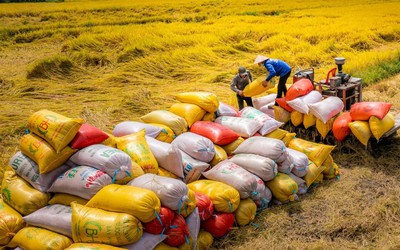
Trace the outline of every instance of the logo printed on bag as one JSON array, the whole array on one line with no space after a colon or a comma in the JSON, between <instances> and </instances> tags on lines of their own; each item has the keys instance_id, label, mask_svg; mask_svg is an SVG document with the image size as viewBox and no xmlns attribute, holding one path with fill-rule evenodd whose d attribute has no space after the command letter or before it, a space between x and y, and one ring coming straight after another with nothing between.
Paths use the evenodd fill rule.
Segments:
<instances>
[{"instance_id":1,"label":"logo printed on bag","mask_svg":"<svg viewBox=\"0 0 400 250\"><path fill-rule=\"evenodd\" d=\"M44 117L48 119L42 121L38 126L37 124L37 129L39 133L45 136L48 132L48 127L49 129L50 122L55 122L57 119L58 118L54 115L47 115Z\"/></svg>"},{"instance_id":2,"label":"logo printed on bag","mask_svg":"<svg viewBox=\"0 0 400 250\"><path fill-rule=\"evenodd\" d=\"M94 240L94 239L102 229L101 225L97 222L93 221L89 221L85 223L83 227L85 231L85 234L92 239L93 242Z\"/></svg>"}]
</instances>

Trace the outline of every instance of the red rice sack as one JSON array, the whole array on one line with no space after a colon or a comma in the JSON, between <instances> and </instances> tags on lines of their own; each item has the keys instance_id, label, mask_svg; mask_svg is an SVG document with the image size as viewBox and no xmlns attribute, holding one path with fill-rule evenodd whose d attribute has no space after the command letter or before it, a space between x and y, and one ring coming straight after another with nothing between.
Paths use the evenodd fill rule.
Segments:
<instances>
[{"instance_id":1,"label":"red rice sack","mask_svg":"<svg viewBox=\"0 0 400 250\"><path fill-rule=\"evenodd\" d=\"M167 235L167 237L163 242L168 245L170 246L177 247L183 244L188 241L190 235L188 227L185 220L183 216L176 214L173 220L172 221L171 226L166 230L165 235Z\"/></svg>"},{"instance_id":2,"label":"red rice sack","mask_svg":"<svg viewBox=\"0 0 400 250\"><path fill-rule=\"evenodd\" d=\"M199 192L195 192L196 204L196 205L198 209L200 219L203 221L208 219L213 215L214 211L214 206L211 200L208 196L204 194Z\"/></svg>"},{"instance_id":3,"label":"red rice sack","mask_svg":"<svg viewBox=\"0 0 400 250\"><path fill-rule=\"evenodd\" d=\"M289 105L286 100L286 97L281 97L283 98L276 98L276 103L285 110L289 112L292 112L294 109L290 106Z\"/></svg>"},{"instance_id":4,"label":"red rice sack","mask_svg":"<svg viewBox=\"0 0 400 250\"><path fill-rule=\"evenodd\" d=\"M286 96L286 100L289 101L301 96L307 95L309 93L313 90L313 85L311 81L309 79L303 78L294 83L293 84L287 91Z\"/></svg>"},{"instance_id":5,"label":"red rice sack","mask_svg":"<svg viewBox=\"0 0 400 250\"><path fill-rule=\"evenodd\" d=\"M350 109L350 113L353 121L368 121L371 116L374 116L382 120L387 114L389 111L392 105L391 103L381 102L360 102L353 104Z\"/></svg>"},{"instance_id":6,"label":"red rice sack","mask_svg":"<svg viewBox=\"0 0 400 250\"><path fill-rule=\"evenodd\" d=\"M76 149L81 149L88 146L95 144L101 143L110 137L109 136L109 135L96 127L91 125L87 123L84 123L79 129L74 138L69 145L70 145L71 148Z\"/></svg>"},{"instance_id":7,"label":"red rice sack","mask_svg":"<svg viewBox=\"0 0 400 250\"><path fill-rule=\"evenodd\" d=\"M158 213L156 218L151 221L147 223L143 223L143 227L146 232L153 234L161 234L165 232L170 226L175 216L175 212L170 209L162 206L159 213Z\"/></svg>"},{"instance_id":8,"label":"red rice sack","mask_svg":"<svg viewBox=\"0 0 400 250\"><path fill-rule=\"evenodd\" d=\"M220 124L214 122L206 121L198 121L193 124L190 129L190 132L203 136L209 139L215 144L222 146L226 145L236 140L240 135L235 132L231 129Z\"/></svg>"},{"instance_id":9,"label":"red rice sack","mask_svg":"<svg viewBox=\"0 0 400 250\"><path fill-rule=\"evenodd\" d=\"M340 142L344 140L351 132L350 128L349 127L349 123L352 122L352 118L350 112L345 112L341 114L334 120L334 121L332 129L335 139Z\"/></svg>"},{"instance_id":10,"label":"red rice sack","mask_svg":"<svg viewBox=\"0 0 400 250\"><path fill-rule=\"evenodd\" d=\"M209 219L201 223L201 228L210 233L215 237L218 238L223 236L227 234L232 228L234 224L235 218L234 213L222 213L218 212L213 214L213 216Z\"/></svg>"}]
</instances>

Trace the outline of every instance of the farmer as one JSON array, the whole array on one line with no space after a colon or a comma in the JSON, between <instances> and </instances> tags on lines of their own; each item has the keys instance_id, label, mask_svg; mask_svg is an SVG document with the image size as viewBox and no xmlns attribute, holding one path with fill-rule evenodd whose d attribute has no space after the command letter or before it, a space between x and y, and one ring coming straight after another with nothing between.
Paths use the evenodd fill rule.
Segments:
<instances>
[{"instance_id":1,"label":"farmer","mask_svg":"<svg viewBox=\"0 0 400 250\"><path fill-rule=\"evenodd\" d=\"M280 76L279 81L277 89L277 97L275 98L281 98L283 93L286 97L287 87L286 89L286 84L287 80L290 75L291 71L291 67L285 62L281 60L277 59L272 59L261 55L257 55L256 60L255 58L254 64L258 64L259 66L263 65L269 72L269 74L265 81L262 83L264 87L266 87L269 81L275 76ZM275 106L278 106L277 102L275 102Z\"/></svg>"},{"instance_id":2,"label":"farmer","mask_svg":"<svg viewBox=\"0 0 400 250\"><path fill-rule=\"evenodd\" d=\"M252 99L251 97L245 97L243 93L243 89L251 82L253 81L252 75L251 75L250 71L246 70L245 67L241 66L238 69L238 74L235 75L232 81L230 86L231 90L235 92L236 93L239 109L240 110L244 108L244 101L246 102L247 106L253 106Z\"/></svg>"}]
</instances>

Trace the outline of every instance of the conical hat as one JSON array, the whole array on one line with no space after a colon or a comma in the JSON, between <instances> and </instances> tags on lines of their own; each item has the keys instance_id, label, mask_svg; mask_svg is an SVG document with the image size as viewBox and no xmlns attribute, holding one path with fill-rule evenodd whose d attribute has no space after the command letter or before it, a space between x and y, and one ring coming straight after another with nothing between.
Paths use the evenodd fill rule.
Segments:
<instances>
[{"instance_id":1,"label":"conical hat","mask_svg":"<svg viewBox=\"0 0 400 250\"><path fill-rule=\"evenodd\" d=\"M255 58L254 64L257 64L262 62L268 59L269 59L269 58L262 55L257 55L256 60Z\"/></svg>"}]
</instances>

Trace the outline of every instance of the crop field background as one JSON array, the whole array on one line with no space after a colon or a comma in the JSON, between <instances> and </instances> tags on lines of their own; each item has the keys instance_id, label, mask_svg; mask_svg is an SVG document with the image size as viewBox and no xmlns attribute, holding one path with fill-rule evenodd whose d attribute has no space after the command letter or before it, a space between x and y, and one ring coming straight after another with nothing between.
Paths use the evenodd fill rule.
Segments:
<instances>
[{"instance_id":1,"label":"crop field background","mask_svg":"<svg viewBox=\"0 0 400 250\"><path fill-rule=\"evenodd\" d=\"M86 0L55 3L0 4L0 181L10 158L18 149L19 140L25 131L28 118L33 112L45 108L69 117L83 117L89 123L109 132L120 122L130 120L134 121L153 110L168 109L175 101L174 94L187 91L208 91L216 93L221 101L234 105L236 100L229 88L230 81L240 65L247 67L255 77L266 75L265 69L252 64L257 54L283 59L295 69L315 68L315 80L324 79L331 68L335 67L334 58L339 56L347 59L342 71L363 79L364 89L363 94L364 100L389 102L393 104L392 113L400 112L400 1L369 0L305 1L251 0L245 1L229 0L196 0L87 1ZM367 150L356 141L351 140L337 146L332 155L341 168L341 180L328 181L301 197L300 201L263 210L252 225L235 229L224 238L215 241L213 248L219 249L400 249L400 140L398 135L379 142L373 150Z\"/></svg>"}]
</instances>

